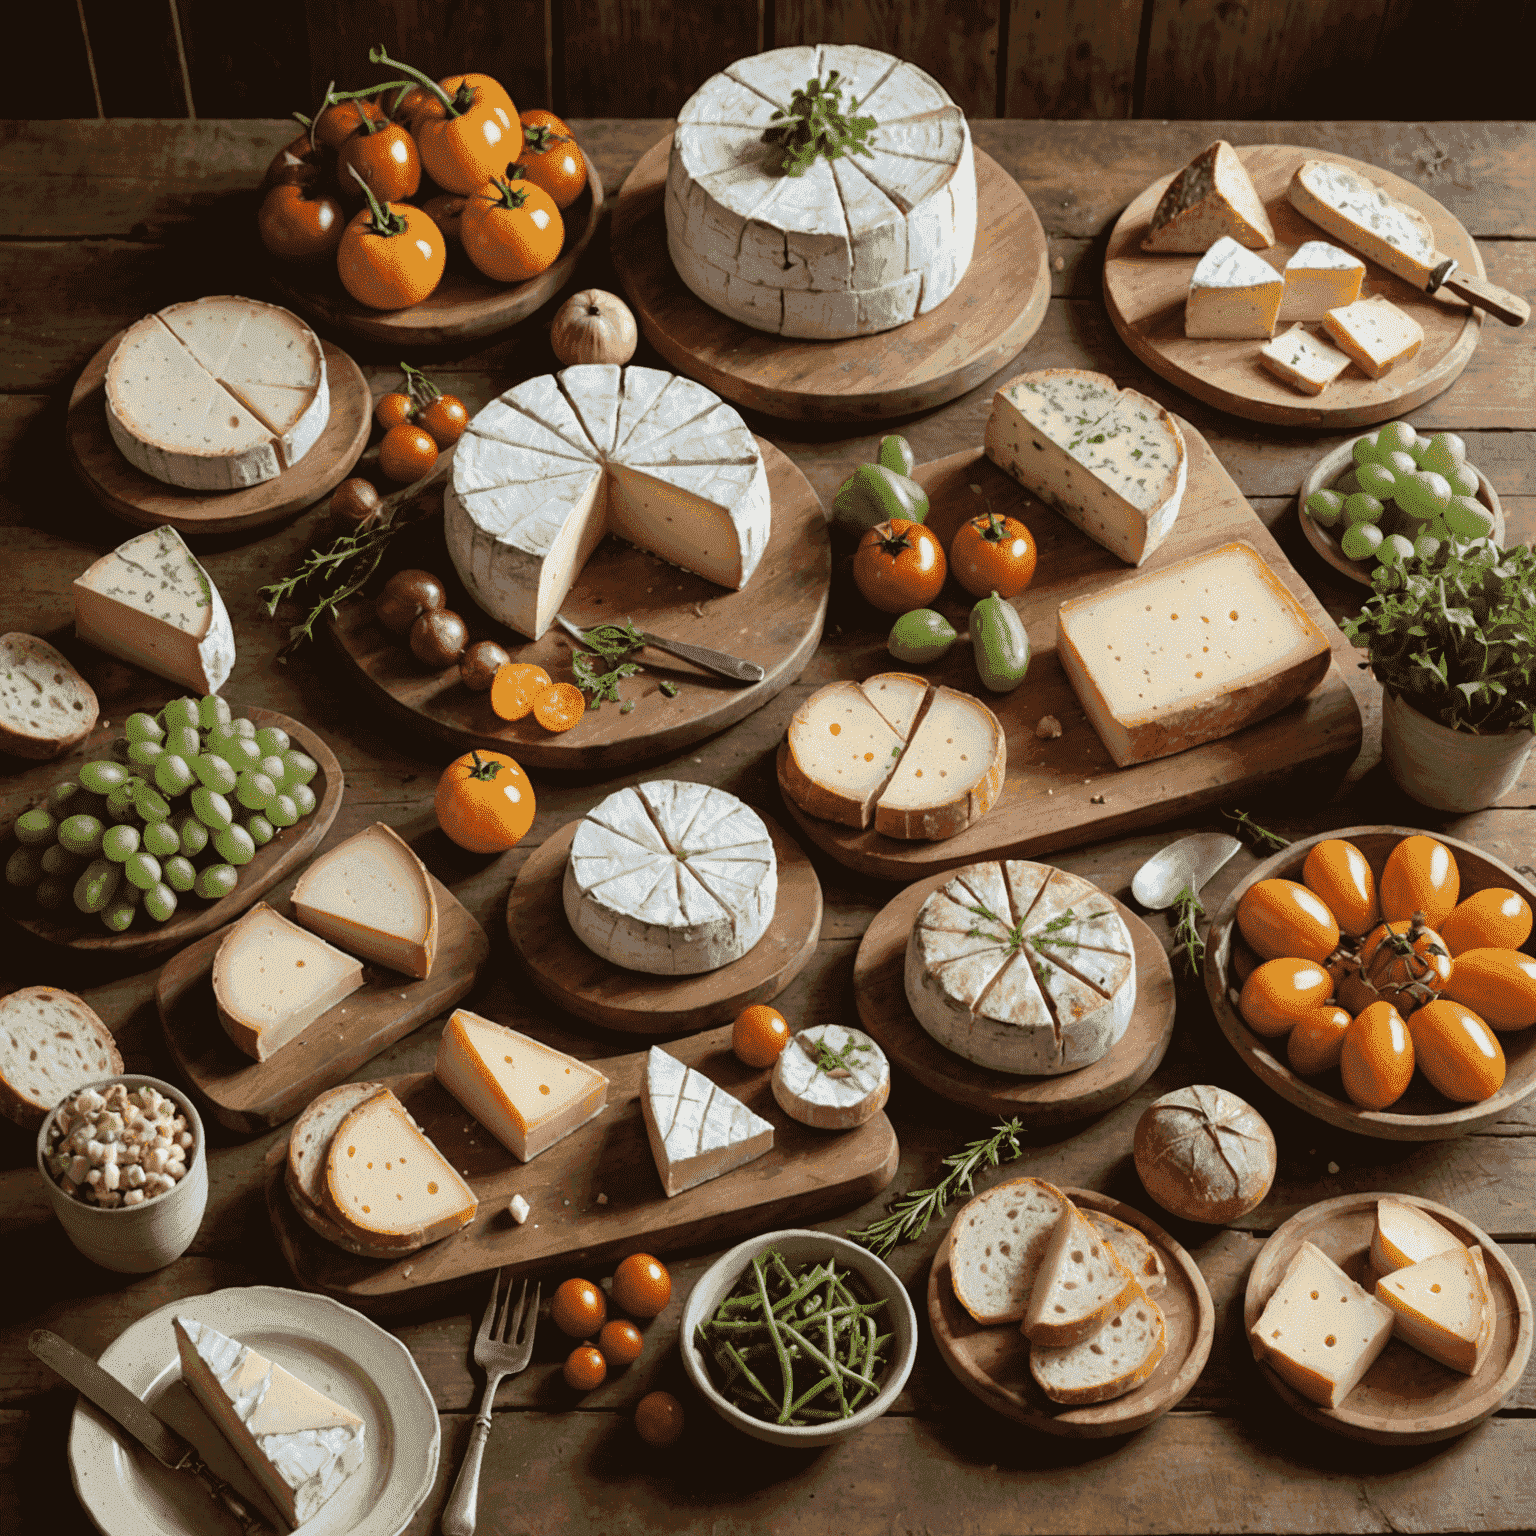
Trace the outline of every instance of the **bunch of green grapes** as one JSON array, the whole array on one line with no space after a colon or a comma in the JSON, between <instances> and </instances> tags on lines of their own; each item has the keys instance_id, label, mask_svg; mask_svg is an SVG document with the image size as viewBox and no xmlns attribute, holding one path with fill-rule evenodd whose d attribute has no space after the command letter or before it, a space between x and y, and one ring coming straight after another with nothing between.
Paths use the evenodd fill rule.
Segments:
<instances>
[{"instance_id":1,"label":"bunch of green grapes","mask_svg":"<svg viewBox=\"0 0 1536 1536\"><path fill-rule=\"evenodd\" d=\"M1478 500L1479 475L1467 461L1464 440L1450 432L1422 438L1409 423L1396 421L1358 439L1353 446L1354 468L1332 489L1316 491L1305 503L1305 511L1322 526L1339 528L1340 548L1349 559L1375 558L1380 564L1395 565L1414 555L1427 559L1448 539L1471 541L1488 536L1494 524L1493 513Z\"/></svg>"},{"instance_id":2,"label":"bunch of green grapes","mask_svg":"<svg viewBox=\"0 0 1536 1536\"><path fill-rule=\"evenodd\" d=\"M286 731L234 716L223 698L174 698L156 714L130 714L108 757L84 763L74 778L54 785L43 804L23 813L14 826L18 846L5 865L9 885L30 890L44 911L59 912L72 903L82 914L95 914L111 932L125 932L142 912L153 922L167 922L185 894L215 901L235 890L241 868L282 828L291 826L315 810L315 760L292 746Z\"/></svg>"}]
</instances>

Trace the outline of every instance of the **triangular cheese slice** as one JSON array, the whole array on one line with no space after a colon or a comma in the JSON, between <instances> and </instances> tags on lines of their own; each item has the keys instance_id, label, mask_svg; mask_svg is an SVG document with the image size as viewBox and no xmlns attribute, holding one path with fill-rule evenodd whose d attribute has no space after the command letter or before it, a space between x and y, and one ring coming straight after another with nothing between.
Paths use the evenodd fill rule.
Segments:
<instances>
[{"instance_id":1,"label":"triangular cheese slice","mask_svg":"<svg viewBox=\"0 0 1536 1536\"><path fill-rule=\"evenodd\" d=\"M1229 237L1222 237L1202 255L1191 276L1186 302L1184 330L1186 338L1249 339L1272 337L1284 291L1284 277L1264 259Z\"/></svg>"},{"instance_id":2,"label":"triangular cheese slice","mask_svg":"<svg viewBox=\"0 0 1536 1536\"><path fill-rule=\"evenodd\" d=\"M1377 1216L1371 1244L1371 1264L1379 1278L1444 1253L1456 1251L1464 1246L1451 1232L1421 1208L1406 1201L1383 1197L1377 1203Z\"/></svg>"},{"instance_id":3,"label":"triangular cheese slice","mask_svg":"<svg viewBox=\"0 0 1536 1536\"><path fill-rule=\"evenodd\" d=\"M1147 251L1195 253L1205 251L1218 239L1229 236L1250 249L1267 248L1276 242L1272 224L1242 161L1229 143L1218 139L1175 176L1156 206L1142 248Z\"/></svg>"},{"instance_id":4,"label":"triangular cheese slice","mask_svg":"<svg viewBox=\"0 0 1536 1536\"><path fill-rule=\"evenodd\" d=\"M310 1520L363 1465L366 1427L363 1420L260 1353L204 1323L178 1315L173 1324L184 1382L264 1491L295 1528Z\"/></svg>"},{"instance_id":5,"label":"triangular cheese slice","mask_svg":"<svg viewBox=\"0 0 1536 1536\"><path fill-rule=\"evenodd\" d=\"M1394 1332L1406 1342L1449 1368L1471 1375L1475 1373L1487 1343L1484 1332L1487 1291L1471 1254L1459 1244L1454 1251L1443 1252L1379 1279L1375 1295L1395 1313Z\"/></svg>"},{"instance_id":6,"label":"triangular cheese slice","mask_svg":"<svg viewBox=\"0 0 1536 1536\"><path fill-rule=\"evenodd\" d=\"M773 1146L773 1126L703 1075L653 1046L649 1052L641 1095L642 1111L655 1163L666 1195L671 1197L708 1180L716 1178L766 1153Z\"/></svg>"}]
</instances>

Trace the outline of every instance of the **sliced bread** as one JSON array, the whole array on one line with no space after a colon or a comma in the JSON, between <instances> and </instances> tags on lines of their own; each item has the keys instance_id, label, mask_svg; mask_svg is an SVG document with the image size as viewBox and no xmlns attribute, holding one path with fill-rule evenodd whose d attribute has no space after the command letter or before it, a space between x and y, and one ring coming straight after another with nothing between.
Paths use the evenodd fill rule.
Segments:
<instances>
[{"instance_id":1,"label":"sliced bread","mask_svg":"<svg viewBox=\"0 0 1536 1536\"><path fill-rule=\"evenodd\" d=\"M1122 1396L1144 1383L1154 1372L1166 1351L1166 1324L1162 1312L1133 1279L1133 1299L1084 1342L1060 1348L1030 1344L1030 1370L1045 1395L1058 1403L1079 1405L1106 1401Z\"/></svg>"},{"instance_id":2,"label":"sliced bread","mask_svg":"<svg viewBox=\"0 0 1536 1536\"><path fill-rule=\"evenodd\" d=\"M53 1107L85 1083L123 1073L124 1064L109 1030L81 998L56 988L39 986L21 989L0 1000L0 1112L23 1128L37 1130Z\"/></svg>"},{"instance_id":3,"label":"sliced bread","mask_svg":"<svg viewBox=\"0 0 1536 1536\"><path fill-rule=\"evenodd\" d=\"M1109 1244L1121 1262L1136 1278L1150 1296L1166 1286L1166 1269L1161 1255L1155 1245L1139 1230L1105 1213L1093 1210L1084 1210L1083 1214L1089 1222Z\"/></svg>"},{"instance_id":4,"label":"sliced bread","mask_svg":"<svg viewBox=\"0 0 1536 1536\"><path fill-rule=\"evenodd\" d=\"M59 651L43 640L20 632L0 635L0 750L28 759L43 760L54 758L84 738L96 724L99 709L97 697L88 683Z\"/></svg>"},{"instance_id":5,"label":"sliced bread","mask_svg":"<svg viewBox=\"0 0 1536 1536\"><path fill-rule=\"evenodd\" d=\"M1026 1177L999 1185L970 1200L956 1216L952 1230L950 1262L953 1288L957 1299L979 1324L988 1325L1022 1321L1036 1278L1056 1226L1069 1202L1059 1190L1042 1180Z\"/></svg>"},{"instance_id":6,"label":"sliced bread","mask_svg":"<svg viewBox=\"0 0 1536 1536\"><path fill-rule=\"evenodd\" d=\"M1096 1333L1134 1298L1139 1283L1078 1209L1068 1202L1054 1229L1039 1267L1021 1329L1031 1342L1058 1348L1082 1343Z\"/></svg>"},{"instance_id":7,"label":"sliced bread","mask_svg":"<svg viewBox=\"0 0 1536 1536\"><path fill-rule=\"evenodd\" d=\"M293 1208L320 1236L350 1252L366 1256L379 1252L346 1232L324 1209L323 1200L327 1154L332 1136L349 1113L383 1089L380 1083L343 1083L319 1095L302 1113L291 1131L286 1155L285 1183Z\"/></svg>"}]
</instances>

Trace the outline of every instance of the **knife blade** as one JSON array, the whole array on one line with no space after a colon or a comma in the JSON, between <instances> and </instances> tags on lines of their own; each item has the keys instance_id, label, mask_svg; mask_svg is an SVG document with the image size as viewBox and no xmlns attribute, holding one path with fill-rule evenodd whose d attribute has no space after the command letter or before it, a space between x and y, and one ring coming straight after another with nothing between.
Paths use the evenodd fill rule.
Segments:
<instances>
[{"instance_id":1,"label":"knife blade","mask_svg":"<svg viewBox=\"0 0 1536 1536\"><path fill-rule=\"evenodd\" d=\"M766 674L763 667L712 648L668 639L646 632L636 630L646 645L676 656L730 681L747 684L761 682ZM563 615L556 614L556 622L581 644L587 644L585 633Z\"/></svg>"},{"instance_id":2,"label":"knife blade","mask_svg":"<svg viewBox=\"0 0 1536 1536\"><path fill-rule=\"evenodd\" d=\"M272 1525L240 1498L233 1489L204 1464L194 1447L171 1428L126 1385L62 1337L44 1328L29 1335L28 1349L127 1432L167 1468L196 1475L212 1498L239 1522L247 1536L273 1530Z\"/></svg>"}]
</instances>

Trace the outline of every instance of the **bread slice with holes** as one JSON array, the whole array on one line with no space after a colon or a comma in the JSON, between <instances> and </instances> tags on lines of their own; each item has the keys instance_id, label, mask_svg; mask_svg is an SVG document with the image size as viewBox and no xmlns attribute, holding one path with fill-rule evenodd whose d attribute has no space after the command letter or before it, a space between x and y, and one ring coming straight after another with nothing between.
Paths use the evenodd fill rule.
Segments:
<instances>
[{"instance_id":1,"label":"bread slice with holes","mask_svg":"<svg viewBox=\"0 0 1536 1536\"><path fill-rule=\"evenodd\" d=\"M1087 1339L1071 1346L1053 1347L1030 1344L1030 1370L1036 1382L1051 1400L1072 1406L1113 1400L1134 1390L1150 1378L1167 1350L1167 1330L1163 1313L1133 1278L1131 1300Z\"/></svg>"},{"instance_id":2,"label":"bread slice with holes","mask_svg":"<svg viewBox=\"0 0 1536 1536\"><path fill-rule=\"evenodd\" d=\"M952 1229L950 1259L952 1284L957 1299L977 1322L985 1326L1023 1320L1039 1270L1057 1225L1070 1203L1060 1190L1044 1181L1028 1177L1007 1181L973 1198L957 1215Z\"/></svg>"},{"instance_id":3,"label":"bread slice with holes","mask_svg":"<svg viewBox=\"0 0 1536 1536\"><path fill-rule=\"evenodd\" d=\"M0 1000L0 1113L27 1130L39 1129L50 1110L76 1089L89 1082L123 1073L124 1065L112 1035L100 1018L77 996L56 988L36 985L15 992Z\"/></svg>"},{"instance_id":4,"label":"bread slice with holes","mask_svg":"<svg viewBox=\"0 0 1536 1536\"><path fill-rule=\"evenodd\" d=\"M297 1119L288 1142L285 1169L285 1185L294 1208L312 1229L337 1246L363 1256L374 1256L379 1250L351 1237L324 1209L323 1198L328 1151L335 1132L350 1113L384 1088L379 1082L341 1084L317 1096Z\"/></svg>"},{"instance_id":5,"label":"bread slice with holes","mask_svg":"<svg viewBox=\"0 0 1536 1536\"><path fill-rule=\"evenodd\" d=\"M54 758L83 739L95 726L98 716L98 699L88 683L56 648L39 638L21 633L0 635L0 750L26 759L43 760Z\"/></svg>"},{"instance_id":6,"label":"bread slice with holes","mask_svg":"<svg viewBox=\"0 0 1536 1536\"><path fill-rule=\"evenodd\" d=\"M1157 1248L1147 1236L1132 1226L1108 1214L1094 1210L1083 1210L1082 1215L1109 1244L1118 1258L1151 1296L1166 1286L1166 1266Z\"/></svg>"},{"instance_id":7,"label":"bread slice with holes","mask_svg":"<svg viewBox=\"0 0 1536 1536\"><path fill-rule=\"evenodd\" d=\"M1095 1334L1133 1299L1138 1281L1078 1209L1068 1201L1056 1225L1042 1259L1020 1330L1033 1342L1049 1347L1065 1347L1082 1343Z\"/></svg>"}]
</instances>

